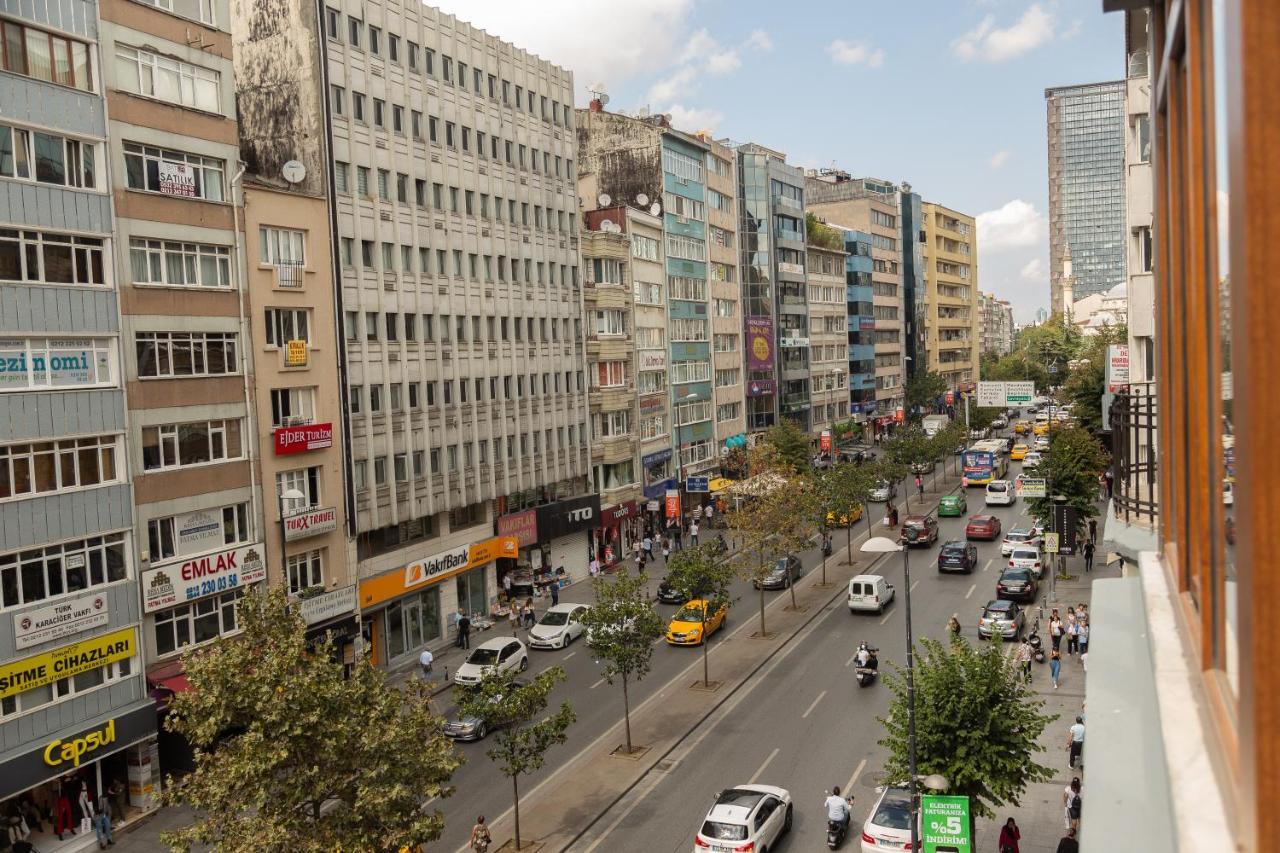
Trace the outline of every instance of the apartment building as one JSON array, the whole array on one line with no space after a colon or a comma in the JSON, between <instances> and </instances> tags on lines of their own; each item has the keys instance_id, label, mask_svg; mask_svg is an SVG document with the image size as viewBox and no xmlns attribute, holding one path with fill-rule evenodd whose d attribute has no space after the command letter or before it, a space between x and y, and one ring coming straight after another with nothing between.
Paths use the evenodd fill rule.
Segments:
<instances>
[{"instance_id":1,"label":"apartment building","mask_svg":"<svg viewBox=\"0 0 1280 853\"><path fill-rule=\"evenodd\" d=\"M1015 330L1012 313L1012 307L1010 301L998 299L993 293L980 293L979 322L980 330L979 341L981 354L991 353L997 355L1006 355L1012 351L1014 342Z\"/></svg>"},{"instance_id":2,"label":"apartment building","mask_svg":"<svg viewBox=\"0 0 1280 853\"><path fill-rule=\"evenodd\" d=\"M848 419L849 411L848 388L849 373L846 268L846 252L816 244L810 232L807 248L807 302L809 311L810 349L810 388L811 392L810 433L817 435ZM835 241L843 242L843 232L822 226Z\"/></svg>"},{"instance_id":3,"label":"apartment building","mask_svg":"<svg viewBox=\"0 0 1280 853\"><path fill-rule=\"evenodd\" d=\"M873 311L873 267L871 234L841 228L845 244L845 285L847 342L848 350L848 401L850 417L857 423L865 424L869 415L874 415L876 408L875 367L875 319Z\"/></svg>"},{"instance_id":4,"label":"apartment building","mask_svg":"<svg viewBox=\"0 0 1280 853\"><path fill-rule=\"evenodd\" d=\"M107 99L114 99L115 50L103 44L113 11L88 2L69 4L6 4L0 12L4 48L0 56L0 264L0 605L7 627L0 635L0 661L9 676L0 690L0 810L14 814L19 798L29 798L50 815L61 798L74 802L83 781L93 797L117 780L128 785L123 818L132 819L151 809L158 778L156 709L145 680L139 551L146 552L147 534L135 532L132 475L137 468L138 433L129 436L125 397L126 366L122 361L120 310L124 287L132 281L127 263L115 263L129 243L116 241L111 176L126 173L119 149L108 146ZM80 738L97 743L72 761L55 747ZM48 825L29 839L42 850L58 849L59 842ZM151 20L152 11L137 5L137 16ZM105 731L111 739L88 740Z\"/></svg>"},{"instance_id":5,"label":"apartment building","mask_svg":"<svg viewBox=\"0 0 1280 853\"><path fill-rule=\"evenodd\" d=\"M1156 312L1154 299L1153 182L1151 163L1151 140L1149 53L1150 12L1146 9L1135 9L1126 15L1126 49L1124 178L1125 196L1125 218L1128 242L1127 259L1127 321L1129 337L1130 376L1137 381L1154 381L1156 368L1155 359Z\"/></svg>"},{"instance_id":6,"label":"apartment building","mask_svg":"<svg viewBox=\"0 0 1280 853\"><path fill-rule=\"evenodd\" d=\"M847 173L835 170L808 173L805 180L809 209L823 219L848 231L863 232L871 237L871 273L876 399L873 423L876 434L881 433L904 420L907 342L903 263L904 252L899 189L887 182L865 178L851 178Z\"/></svg>"},{"instance_id":7,"label":"apartment building","mask_svg":"<svg viewBox=\"0 0 1280 853\"><path fill-rule=\"evenodd\" d=\"M706 210L708 229L708 263L711 297L712 365L714 381L715 427L716 447L721 450L745 445L746 424L744 398L742 337L743 325L741 306L740 259L737 235L738 223L737 200L737 158L732 148L701 132L697 137L708 146L706 176Z\"/></svg>"},{"instance_id":8,"label":"apartment building","mask_svg":"<svg viewBox=\"0 0 1280 853\"><path fill-rule=\"evenodd\" d=\"M981 322L978 276L976 223L973 217L932 202L922 204L922 267L925 284L924 337L927 369L943 378L950 390L973 391L978 380Z\"/></svg>"}]
</instances>

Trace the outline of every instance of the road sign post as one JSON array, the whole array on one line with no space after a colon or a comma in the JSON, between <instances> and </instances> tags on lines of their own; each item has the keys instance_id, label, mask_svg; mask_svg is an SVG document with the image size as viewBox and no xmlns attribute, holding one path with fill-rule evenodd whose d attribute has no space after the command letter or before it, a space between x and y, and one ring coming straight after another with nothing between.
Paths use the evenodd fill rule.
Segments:
<instances>
[{"instance_id":1,"label":"road sign post","mask_svg":"<svg viewBox=\"0 0 1280 853\"><path fill-rule=\"evenodd\" d=\"M973 853L969 800L968 796L924 795L921 800L922 845L924 853Z\"/></svg>"},{"instance_id":2,"label":"road sign post","mask_svg":"<svg viewBox=\"0 0 1280 853\"><path fill-rule=\"evenodd\" d=\"M1050 554L1057 554L1059 551L1059 538L1060 534L1056 532L1046 532L1044 536L1044 552Z\"/></svg>"}]
</instances>

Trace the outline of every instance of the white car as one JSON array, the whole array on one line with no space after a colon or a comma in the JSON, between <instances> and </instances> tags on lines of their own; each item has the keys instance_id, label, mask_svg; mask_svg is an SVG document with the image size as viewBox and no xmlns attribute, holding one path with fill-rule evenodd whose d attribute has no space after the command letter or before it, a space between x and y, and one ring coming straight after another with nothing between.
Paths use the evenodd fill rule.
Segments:
<instances>
[{"instance_id":1,"label":"white car","mask_svg":"<svg viewBox=\"0 0 1280 853\"><path fill-rule=\"evenodd\" d=\"M1001 544L1001 556L1006 557L1010 556L1014 548L1019 546L1039 548L1041 541L1040 535L1030 528L1022 527L1015 527L1006 534Z\"/></svg>"},{"instance_id":2,"label":"white car","mask_svg":"<svg viewBox=\"0 0 1280 853\"><path fill-rule=\"evenodd\" d=\"M1023 470L1033 470L1039 466L1043 460L1042 455L1038 452L1033 451L1027 453L1024 457L1022 461Z\"/></svg>"},{"instance_id":3,"label":"white car","mask_svg":"<svg viewBox=\"0 0 1280 853\"><path fill-rule=\"evenodd\" d=\"M718 795L694 841L693 853L733 853L737 851L761 851L774 848L779 839L791 829L793 818L792 797L786 789L768 785L747 784L724 790Z\"/></svg>"},{"instance_id":4,"label":"white car","mask_svg":"<svg viewBox=\"0 0 1280 853\"><path fill-rule=\"evenodd\" d=\"M1234 485L1233 480L1227 479L1223 479L1223 504L1226 506L1234 506Z\"/></svg>"},{"instance_id":5,"label":"white car","mask_svg":"<svg viewBox=\"0 0 1280 853\"><path fill-rule=\"evenodd\" d=\"M904 787L891 787L880 788L880 795L862 828L861 849L864 853L882 853L887 850L910 849L911 842L910 823L911 807L910 792Z\"/></svg>"},{"instance_id":6,"label":"white car","mask_svg":"<svg viewBox=\"0 0 1280 853\"><path fill-rule=\"evenodd\" d=\"M524 643L513 637L495 637L474 648L464 663L459 666L454 677L455 684L465 686L473 686L480 683L483 678L496 671L517 671L522 672L528 667L528 654Z\"/></svg>"},{"instance_id":7,"label":"white car","mask_svg":"<svg viewBox=\"0 0 1280 853\"><path fill-rule=\"evenodd\" d=\"M878 575L865 574L856 576L849 581L847 597L847 606L851 613L858 611L869 611L879 613L893 600L895 593L894 586L883 577Z\"/></svg>"},{"instance_id":8,"label":"white car","mask_svg":"<svg viewBox=\"0 0 1280 853\"><path fill-rule=\"evenodd\" d=\"M585 604L560 603L549 608L530 631L528 640L530 648L563 649L586 631L581 621L588 608Z\"/></svg>"},{"instance_id":9,"label":"white car","mask_svg":"<svg viewBox=\"0 0 1280 853\"><path fill-rule=\"evenodd\" d=\"M893 497L895 490L892 484L884 480L878 480L869 494L869 500L875 502L884 502L888 501Z\"/></svg>"},{"instance_id":10,"label":"white car","mask_svg":"<svg viewBox=\"0 0 1280 853\"><path fill-rule=\"evenodd\" d=\"M1036 436L1033 447L1036 452L1047 450L1050 446L1050 442L1047 436Z\"/></svg>"},{"instance_id":11,"label":"white car","mask_svg":"<svg viewBox=\"0 0 1280 853\"><path fill-rule=\"evenodd\" d=\"M1016 500L1016 495L1012 483L1006 480L994 480L986 485L985 502L987 506L1001 505L1006 506L1012 506Z\"/></svg>"},{"instance_id":12,"label":"white car","mask_svg":"<svg viewBox=\"0 0 1280 853\"><path fill-rule=\"evenodd\" d=\"M1042 573L1042 565L1040 552L1037 547L1021 546L1015 546L1009 555L1008 566L1012 568L1023 568L1028 569L1039 579Z\"/></svg>"}]
</instances>

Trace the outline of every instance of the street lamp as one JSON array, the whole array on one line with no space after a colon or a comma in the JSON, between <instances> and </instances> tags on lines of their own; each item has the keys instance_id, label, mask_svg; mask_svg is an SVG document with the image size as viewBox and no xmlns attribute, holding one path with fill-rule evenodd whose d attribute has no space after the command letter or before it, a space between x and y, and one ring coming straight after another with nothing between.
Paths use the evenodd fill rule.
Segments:
<instances>
[{"instance_id":1,"label":"street lamp","mask_svg":"<svg viewBox=\"0 0 1280 853\"><path fill-rule=\"evenodd\" d=\"M306 494L295 488L281 490L278 495L278 505L280 521L280 530L281 540L280 544L281 568L282 574L285 578L286 588L288 584L287 569L287 533L286 524L285 501L297 501L306 499Z\"/></svg>"},{"instance_id":2,"label":"street lamp","mask_svg":"<svg viewBox=\"0 0 1280 853\"><path fill-rule=\"evenodd\" d=\"M918 849L918 804L916 794L917 775L916 770L916 743L913 640L911 620L911 584L909 570L909 551L906 543L900 544L886 537L871 537L860 547L861 552L872 554L885 554L897 551L902 551L904 574L903 582L904 588L907 676L908 718L909 788L911 803L910 829L912 850Z\"/></svg>"}]
</instances>

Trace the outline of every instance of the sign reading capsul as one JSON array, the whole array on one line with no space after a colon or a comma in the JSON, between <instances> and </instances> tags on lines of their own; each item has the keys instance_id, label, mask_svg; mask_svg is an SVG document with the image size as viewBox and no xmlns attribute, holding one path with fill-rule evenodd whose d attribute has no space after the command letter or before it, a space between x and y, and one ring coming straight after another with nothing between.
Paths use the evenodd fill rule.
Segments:
<instances>
[{"instance_id":1,"label":"sign reading capsul","mask_svg":"<svg viewBox=\"0 0 1280 853\"><path fill-rule=\"evenodd\" d=\"M104 592L71 599L49 606L25 611L14 616L15 644L19 650L109 624L108 598Z\"/></svg>"},{"instance_id":2,"label":"sign reading capsul","mask_svg":"<svg viewBox=\"0 0 1280 853\"><path fill-rule=\"evenodd\" d=\"M36 655L0 665L0 699L44 686L122 660L134 657L137 652L136 629L131 627L61 647Z\"/></svg>"},{"instance_id":3,"label":"sign reading capsul","mask_svg":"<svg viewBox=\"0 0 1280 853\"><path fill-rule=\"evenodd\" d=\"M265 579L266 571L262 542L229 549L144 571L141 576L145 612L151 612L188 601L238 588Z\"/></svg>"},{"instance_id":4,"label":"sign reading capsul","mask_svg":"<svg viewBox=\"0 0 1280 853\"><path fill-rule=\"evenodd\" d=\"M586 495L536 507L539 542L546 542L575 532L589 530L600 526L601 507L600 496L596 495Z\"/></svg>"}]
</instances>

